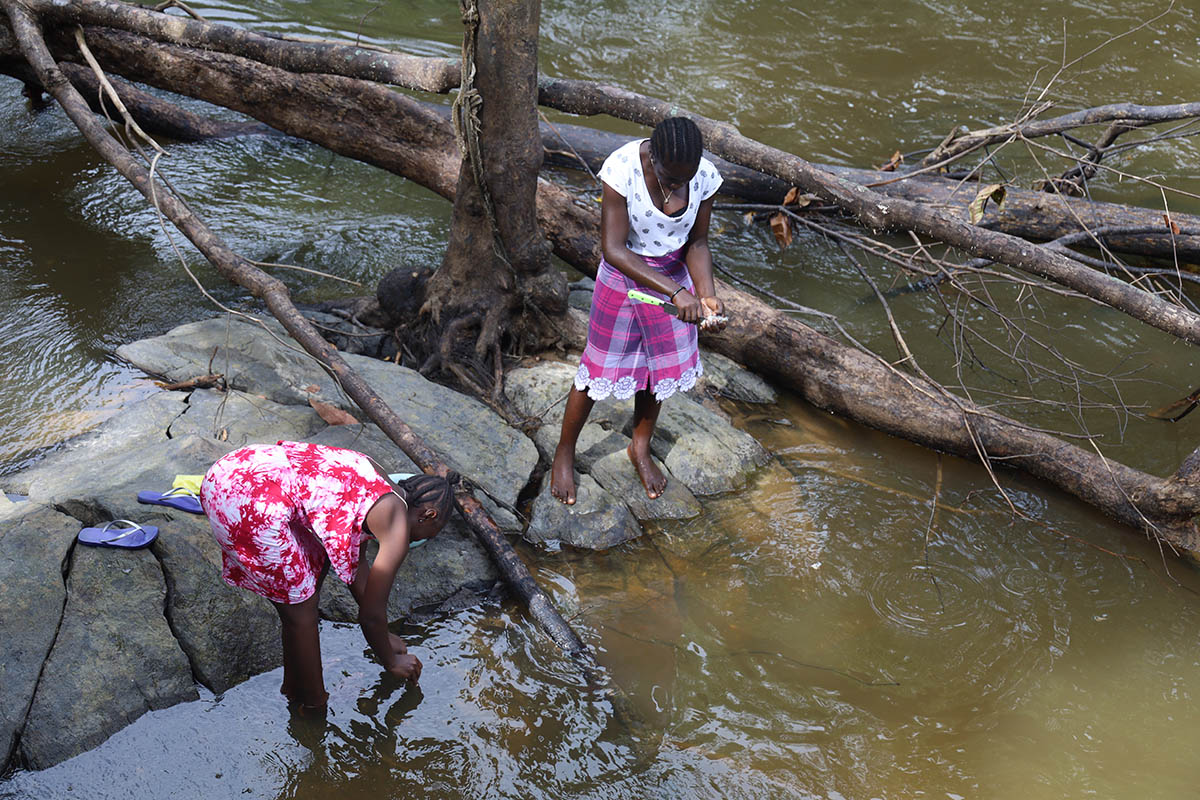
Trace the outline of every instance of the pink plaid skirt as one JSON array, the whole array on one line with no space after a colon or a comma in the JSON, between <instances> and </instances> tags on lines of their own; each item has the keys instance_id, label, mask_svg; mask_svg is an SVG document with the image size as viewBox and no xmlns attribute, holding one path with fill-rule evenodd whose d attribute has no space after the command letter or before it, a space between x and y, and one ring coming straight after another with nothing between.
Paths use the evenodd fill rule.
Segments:
<instances>
[{"instance_id":1,"label":"pink plaid skirt","mask_svg":"<svg viewBox=\"0 0 1200 800\"><path fill-rule=\"evenodd\" d=\"M575 380L575 387L596 401L607 398L628 399L638 391L649 388L660 402L680 390L691 390L703 370L699 360L697 326L685 323L654 305L630 301L627 296L628 289L637 289L664 299L665 295L638 284L602 259L598 270L589 319L588 339ZM642 257L647 265L677 282L687 291L693 291L692 282L679 250L661 257Z\"/></svg>"}]
</instances>

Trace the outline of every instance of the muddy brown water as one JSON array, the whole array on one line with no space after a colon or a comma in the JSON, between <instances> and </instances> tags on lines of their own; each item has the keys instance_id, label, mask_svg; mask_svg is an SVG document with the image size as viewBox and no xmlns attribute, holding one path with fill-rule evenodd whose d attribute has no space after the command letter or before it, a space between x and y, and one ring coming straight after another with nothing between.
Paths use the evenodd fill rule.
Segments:
<instances>
[{"instance_id":1,"label":"muddy brown water","mask_svg":"<svg viewBox=\"0 0 1200 800\"><path fill-rule=\"evenodd\" d=\"M1195 694L1200 678L1200 584L1193 570L1072 499L1019 475L1000 474L1007 502L981 469L838 420L785 395L776 407L731 407L736 421L763 441L779 460L744 491L707 500L700 520L661 526L640 541L605 554L541 554L536 573L592 645L645 724L635 740L619 723L608 700L586 692L570 662L513 606L487 606L406 630L426 665L419 690L384 683L353 626L327 625L323 632L332 714L323 726L288 720L278 696L278 672L257 677L223 695L149 714L95 750L41 773L19 773L0 785L0 797L713 797L1194 797L1190 744L1200 732ZM617 83L737 124L744 133L817 161L862 166L936 144L953 125L1006 122L1067 61L1166 9L1166 2L1098 0L1085 4L914 0L887 4L685 0L670 4L545 2L540 57L545 72ZM108 355L117 344L208 314L146 203L96 158L58 112L31 114L13 81L0 81L0 298L0 480L154 387ZM170 175L225 238L250 257L323 268L370 285L396 262L436 262L444 243L450 207L421 188L298 142L251 139L171 147ZM1060 364L1070 359L1099 374L1087 396L1151 408L1187 393L1198 382L1194 351L1108 310L1043 296L1036 304L997 287L997 300L1024 314ZM764 230L727 211L715 220L714 252L722 265L786 298L839 316L856 337L895 357L879 307L839 250L808 234L781 251ZM1117 101L1157 104L1191 101L1200 79L1200 26L1194 4L1178 3L1158 23L1111 43L1057 79L1051 94L1064 110ZM1066 391L1049 407L1030 406L1019 369L993 352L961 369L981 399L1035 422L1095 434L1106 455L1166 475L1200 442L1200 413L1173 426L1075 403ZM455 56L460 26L455 3L351 4L325 1L203 5L206 16L268 30L352 36L422 54ZM893 302L898 321L927 370L951 380L959 367L938 297L919 293ZM1124 153L1113 166L1198 194L1198 143L1186 137ZM1162 190L1109 175L1094 187L1095 196L1163 207ZM182 256L222 303L249 305L186 247ZM286 276L302 301L354 291L322 280ZM1024 181L1051 156L1014 156ZM1200 214L1195 197L1165 194L1169 208ZM873 278L890 286L892 270L867 262ZM995 323L980 312L971 322L995 334ZM629 124L596 119L594 123L633 134Z\"/></svg>"}]
</instances>

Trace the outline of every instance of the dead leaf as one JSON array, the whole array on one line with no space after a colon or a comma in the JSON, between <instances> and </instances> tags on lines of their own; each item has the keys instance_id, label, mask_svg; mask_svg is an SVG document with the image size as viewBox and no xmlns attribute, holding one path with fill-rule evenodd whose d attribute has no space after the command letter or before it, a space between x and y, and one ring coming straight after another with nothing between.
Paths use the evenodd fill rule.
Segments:
<instances>
[{"instance_id":1,"label":"dead leaf","mask_svg":"<svg viewBox=\"0 0 1200 800\"><path fill-rule=\"evenodd\" d=\"M311 393L317 393L320 391L320 387L316 385L311 385L304 387L304 391Z\"/></svg>"},{"instance_id":2,"label":"dead leaf","mask_svg":"<svg viewBox=\"0 0 1200 800\"><path fill-rule=\"evenodd\" d=\"M903 163L903 156L899 150L897 149L886 164L882 165L878 168L881 171L895 171L898 166Z\"/></svg>"},{"instance_id":3,"label":"dead leaf","mask_svg":"<svg viewBox=\"0 0 1200 800\"><path fill-rule=\"evenodd\" d=\"M800 194L798 187L792 187L788 192L785 197L782 205L787 206L793 205L799 208L806 207L818 198L812 194Z\"/></svg>"},{"instance_id":4,"label":"dead leaf","mask_svg":"<svg viewBox=\"0 0 1200 800\"><path fill-rule=\"evenodd\" d=\"M792 241L791 222L784 213L780 212L773 215L770 219L770 226L775 237L781 248L784 248L790 245Z\"/></svg>"},{"instance_id":5,"label":"dead leaf","mask_svg":"<svg viewBox=\"0 0 1200 800\"><path fill-rule=\"evenodd\" d=\"M1175 236L1179 236L1181 234L1181 230L1169 215L1164 213L1162 216L1165 224L1172 232Z\"/></svg>"},{"instance_id":6,"label":"dead leaf","mask_svg":"<svg viewBox=\"0 0 1200 800\"><path fill-rule=\"evenodd\" d=\"M969 216L972 224L979 224L983 217L989 199L994 201L998 210L1002 209L1006 193L1005 187L1000 184L990 184L980 188L968 208Z\"/></svg>"},{"instance_id":7,"label":"dead leaf","mask_svg":"<svg viewBox=\"0 0 1200 800\"><path fill-rule=\"evenodd\" d=\"M326 423L332 425L358 424L359 421L352 415L345 411L325 402L310 398L308 403Z\"/></svg>"}]
</instances>

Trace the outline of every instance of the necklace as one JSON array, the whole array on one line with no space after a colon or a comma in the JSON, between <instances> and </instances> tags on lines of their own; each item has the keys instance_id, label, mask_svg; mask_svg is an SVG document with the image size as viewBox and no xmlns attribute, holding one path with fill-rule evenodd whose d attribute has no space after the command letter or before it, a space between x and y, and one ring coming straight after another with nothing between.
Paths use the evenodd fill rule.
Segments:
<instances>
[{"instance_id":1,"label":"necklace","mask_svg":"<svg viewBox=\"0 0 1200 800\"><path fill-rule=\"evenodd\" d=\"M663 193L663 197L662 204L664 213L665 211L665 207L672 192L666 190L663 186L661 180L658 175L657 170L653 170L658 187L659 191ZM653 168L655 164L652 158L651 163Z\"/></svg>"}]
</instances>

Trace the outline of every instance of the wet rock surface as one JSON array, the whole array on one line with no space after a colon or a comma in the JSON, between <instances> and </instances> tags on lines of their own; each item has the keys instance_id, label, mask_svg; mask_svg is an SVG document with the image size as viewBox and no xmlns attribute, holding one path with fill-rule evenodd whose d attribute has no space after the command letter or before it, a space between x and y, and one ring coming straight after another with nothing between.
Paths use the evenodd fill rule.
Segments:
<instances>
[{"instance_id":1,"label":"wet rock surface","mask_svg":"<svg viewBox=\"0 0 1200 800\"><path fill-rule=\"evenodd\" d=\"M220 576L221 556L204 516L136 502L138 490L168 490L177 474L203 474L215 459L248 443L298 439L354 449L373 457L386 472L417 472L415 465L371 423L328 426L309 404L323 400L363 418L323 369L286 337L278 323L221 316L121 347L117 354L151 374L174 382L219 372L226 388L161 392L129 406L91 431L55 448L32 467L0 480L0 621L5 651L0 661L0 764L44 768L92 747L147 711L198 697L197 685L217 693L281 663L278 616L268 600L225 584ZM723 414L680 393L665 404L651 449L669 484L662 498L649 500L626 454L633 401L598 403L578 442L577 460L578 502L569 508L551 497L545 468L554 454L565 399L576 369L568 363L544 362L508 373L506 391L520 410L544 421L532 438L510 427L489 408L393 363L345 353L352 366L424 440L470 481L500 527L535 542L603 550L641 536L640 521L690 518L702 512L696 495L737 489L769 455L750 437L734 428ZM388 603L393 619L451 612L495 594L500 575L463 521L454 516L440 536L412 552L402 566ZM160 528L152 546L139 550L88 547L75 542L80 527L124 518ZM712 361L705 353L709 394L762 403L774 397L769 387L731 362ZM327 619L354 622L358 610L347 588L334 576L325 580L319 607Z\"/></svg>"}]
</instances>

